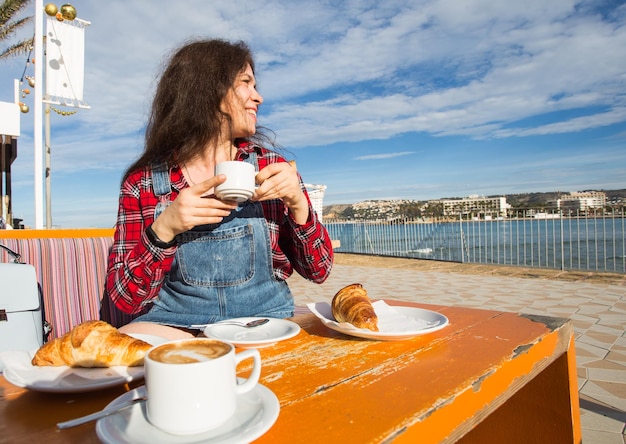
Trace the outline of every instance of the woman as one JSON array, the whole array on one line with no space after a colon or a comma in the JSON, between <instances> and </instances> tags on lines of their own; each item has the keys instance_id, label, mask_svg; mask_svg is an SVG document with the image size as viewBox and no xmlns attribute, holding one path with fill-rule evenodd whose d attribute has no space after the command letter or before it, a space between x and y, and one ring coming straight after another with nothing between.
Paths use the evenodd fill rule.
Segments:
<instances>
[{"instance_id":1,"label":"woman","mask_svg":"<svg viewBox=\"0 0 626 444\"><path fill-rule=\"evenodd\" d=\"M189 42L174 53L158 84L147 129L144 152L123 176L114 243L109 257L105 297L123 312L139 316L136 320L183 327L237 317L256 316L283 318L293 316L293 298L285 281L294 270L313 282L321 283L328 277L333 261L331 241L325 229L317 219L299 174L283 157L257 143L264 138L256 134L257 113L263 99L256 89L253 58L245 43L230 43L220 39ZM227 180L224 175L214 176L214 165L227 159L252 163L258 172L256 178L258 187L250 200L243 203L219 200L213 193L213 188Z\"/></svg>"}]
</instances>

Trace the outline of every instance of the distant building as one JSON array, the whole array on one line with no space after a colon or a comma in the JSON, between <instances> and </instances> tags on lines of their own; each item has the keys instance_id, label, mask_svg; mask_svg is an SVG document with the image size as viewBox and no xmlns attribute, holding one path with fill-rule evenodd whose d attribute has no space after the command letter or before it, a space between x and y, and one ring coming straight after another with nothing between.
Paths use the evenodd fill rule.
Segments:
<instances>
[{"instance_id":1,"label":"distant building","mask_svg":"<svg viewBox=\"0 0 626 444\"><path fill-rule=\"evenodd\" d=\"M440 200L433 202L439 202L443 204L443 212L444 216L473 215L476 217L482 216L487 218L492 217L506 217L511 206L506 201L506 197L498 197L490 198L474 196L460 199Z\"/></svg>"},{"instance_id":2,"label":"distant building","mask_svg":"<svg viewBox=\"0 0 626 444\"><path fill-rule=\"evenodd\" d=\"M310 184L305 184L306 189L313 208L317 215L317 217L321 222L323 219L323 201L326 189L327 189L326 185Z\"/></svg>"},{"instance_id":3,"label":"distant building","mask_svg":"<svg viewBox=\"0 0 626 444\"><path fill-rule=\"evenodd\" d=\"M596 208L603 208L606 204L606 193L597 191L587 191L583 192L573 192L568 195L563 196L557 200L557 207L561 209L586 211L587 209Z\"/></svg>"}]
</instances>

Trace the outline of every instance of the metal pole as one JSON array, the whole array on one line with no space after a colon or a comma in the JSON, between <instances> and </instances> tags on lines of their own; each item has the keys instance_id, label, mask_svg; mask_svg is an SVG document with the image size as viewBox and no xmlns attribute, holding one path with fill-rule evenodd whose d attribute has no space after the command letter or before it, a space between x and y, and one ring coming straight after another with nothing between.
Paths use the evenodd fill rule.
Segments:
<instances>
[{"instance_id":1,"label":"metal pole","mask_svg":"<svg viewBox=\"0 0 626 444\"><path fill-rule=\"evenodd\" d=\"M562 209L559 209L560 229L560 234L561 262L561 270L565 270L565 263L564 242L564 232L563 213Z\"/></svg>"},{"instance_id":2,"label":"metal pole","mask_svg":"<svg viewBox=\"0 0 626 444\"><path fill-rule=\"evenodd\" d=\"M7 219L7 215L8 211L5 205L5 190L4 186L5 180L5 168L6 170L5 161L6 157L5 150L5 136L0 133L0 216L8 225L13 223ZM7 140L10 140L10 136L6 136Z\"/></svg>"},{"instance_id":3,"label":"metal pole","mask_svg":"<svg viewBox=\"0 0 626 444\"><path fill-rule=\"evenodd\" d=\"M50 114L51 110L50 104L46 103L45 106L45 181L46 203L46 228L52 228L52 220L51 197L51 156L50 133Z\"/></svg>"},{"instance_id":4,"label":"metal pole","mask_svg":"<svg viewBox=\"0 0 626 444\"><path fill-rule=\"evenodd\" d=\"M13 226L12 196L12 187L11 168L11 164L16 156L17 150L17 138L9 137L8 141L10 144L11 155L9 159L8 165L6 165L5 178L5 202L6 214L5 221ZM7 154L6 149L7 147L5 145L5 157Z\"/></svg>"},{"instance_id":5,"label":"metal pole","mask_svg":"<svg viewBox=\"0 0 626 444\"><path fill-rule=\"evenodd\" d=\"M34 40L35 54L35 77L37 85L34 89L34 126L33 130L34 150L34 187L35 221L35 228L39 229L43 228L43 167L42 163L43 159L42 146L42 119L43 91L45 87L45 80L43 76L43 0L36 0L35 5L35 36Z\"/></svg>"},{"instance_id":6,"label":"metal pole","mask_svg":"<svg viewBox=\"0 0 626 444\"><path fill-rule=\"evenodd\" d=\"M461 235L461 263L465 263L465 241L463 238L463 213L459 213L459 232Z\"/></svg>"}]
</instances>

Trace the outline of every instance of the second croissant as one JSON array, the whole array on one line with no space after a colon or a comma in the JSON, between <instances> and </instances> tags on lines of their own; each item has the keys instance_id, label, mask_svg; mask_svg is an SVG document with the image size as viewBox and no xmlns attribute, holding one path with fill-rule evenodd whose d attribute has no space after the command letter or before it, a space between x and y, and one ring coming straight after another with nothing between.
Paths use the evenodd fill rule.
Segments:
<instances>
[{"instance_id":1,"label":"second croissant","mask_svg":"<svg viewBox=\"0 0 626 444\"><path fill-rule=\"evenodd\" d=\"M377 316L368 296L366 291L361 284L356 283L347 286L338 291L334 297L331 304L332 314L338 322L348 322L358 328L368 329L376 332L379 331L377 326L378 320Z\"/></svg>"}]
</instances>

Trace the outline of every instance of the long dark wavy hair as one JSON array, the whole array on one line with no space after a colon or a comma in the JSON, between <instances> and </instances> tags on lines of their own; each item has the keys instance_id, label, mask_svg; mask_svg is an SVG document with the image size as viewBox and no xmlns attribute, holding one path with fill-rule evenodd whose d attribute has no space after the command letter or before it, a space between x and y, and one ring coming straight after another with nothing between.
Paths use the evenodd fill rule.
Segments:
<instances>
[{"instance_id":1,"label":"long dark wavy hair","mask_svg":"<svg viewBox=\"0 0 626 444\"><path fill-rule=\"evenodd\" d=\"M237 75L249 64L254 72L254 61L249 47L243 42L230 42L218 39L189 41L173 53L157 85L145 136L145 147L143 153L125 172L123 180L133 171L157 163L165 162L170 166L174 164L183 164L201 153L207 144L218 140L224 117L231 119L220 110L221 103L234 84ZM254 142L272 143L264 128L258 127L256 135L249 138Z\"/></svg>"}]
</instances>

